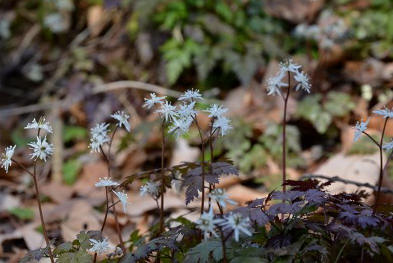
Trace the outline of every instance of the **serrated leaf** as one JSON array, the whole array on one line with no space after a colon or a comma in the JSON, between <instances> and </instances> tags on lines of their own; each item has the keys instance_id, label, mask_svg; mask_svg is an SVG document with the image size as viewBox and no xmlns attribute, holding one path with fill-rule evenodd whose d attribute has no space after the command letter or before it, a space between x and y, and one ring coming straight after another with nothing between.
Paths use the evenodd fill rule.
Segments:
<instances>
[{"instance_id":1,"label":"serrated leaf","mask_svg":"<svg viewBox=\"0 0 393 263\"><path fill-rule=\"evenodd\" d=\"M92 256L85 251L81 250L74 252L68 252L61 254L58 258L56 262L59 263L91 263L92 261Z\"/></svg>"},{"instance_id":2,"label":"serrated leaf","mask_svg":"<svg viewBox=\"0 0 393 263\"><path fill-rule=\"evenodd\" d=\"M54 249L53 253L54 255L58 255L63 253L68 252L73 248L73 246L71 242L67 242L63 243L59 245Z\"/></svg>"},{"instance_id":3,"label":"serrated leaf","mask_svg":"<svg viewBox=\"0 0 393 263\"><path fill-rule=\"evenodd\" d=\"M48 254L48 248L41 248L39 249L33 250L28 252L19 262L22 263L27 263L40 261L40 259L47 256Z\"/></svg>"},{"instance_id":4,"label":"serrated leaf","mask_svg":"<svg viewBox=\"0 0 393 263\"><path fill-rule=\"evenodd\" d=\"M221 241L215 240L208 240L202 242L188 251L185 260L185 262L196 263L206 263L211 262L210 257L214 257L214 260L219 261L223 259Z\"/></svg>"}]
</instances>

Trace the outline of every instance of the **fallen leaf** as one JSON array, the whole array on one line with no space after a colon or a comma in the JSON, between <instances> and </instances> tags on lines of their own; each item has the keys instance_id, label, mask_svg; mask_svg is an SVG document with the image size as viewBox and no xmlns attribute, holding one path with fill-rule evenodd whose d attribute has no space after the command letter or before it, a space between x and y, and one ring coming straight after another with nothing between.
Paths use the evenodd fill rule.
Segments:
<instances>
[{"instance_id":1,"label":"fallen leaf","mask_svg":"<svg viewBox=\"0 0 393 263\"><path fill-rule=\"evenodd\" d=\"M372 185L376 185L379 175L379 152L369 155L346 155L343 153L336 154L319 167L313 174L331 177L337 176L343 179L360 183L368 183ZM373 193L372 189L351 184L347 184L340 182L335 182L326 188L327 191L333 194L337 194L342 192L353 193L360 190L365 190L369 195ZM370 202L373 200L369 199L366 201ZM326 181L328 180L321 179L321 181Z\"/></svg>"},{"instance_id":2,"label":"fallen leaf","mask_svg":"<svg viewBox=\"0 0 393 263\"><path fill-rule=\"evenodd\" d=\"M81 230L98 230L101 226L97 218L95 217L93 209L89 203L83 200L79 200L74 204L69 212L68 216L65 221L61 226L62 233L64 240L68 241L72 241Z\"/></svg>"},{"instance_id":3,"label":"fallen leaf","mask_svg":"<svg viewBox=\"0 0 393 263\"><path fill-rule=\"evenodd\" d=\"M226 190L229 197L229 198L239 203L239 205L244 205L246 202L260 198L266 197L267 194L262 192L257 191L248 187L241 185L236 185Z\"/></svg>"}]
</instances>

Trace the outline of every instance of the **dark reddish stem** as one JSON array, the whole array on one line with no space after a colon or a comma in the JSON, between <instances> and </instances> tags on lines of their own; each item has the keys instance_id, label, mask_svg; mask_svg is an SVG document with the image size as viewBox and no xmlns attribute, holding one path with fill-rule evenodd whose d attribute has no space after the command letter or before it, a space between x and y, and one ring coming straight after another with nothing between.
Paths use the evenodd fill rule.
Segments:
<instances>
[{"instance_id":1,"label":"dark reddish stem","mask_svg":"<svg viewBox=\"0 0 393 263\"><path fill-rule=\"evenodd\" d=\"M164 169L165 153L165 123L163 119L161 129L162 144L161 151L161 194L160 216L160 233L163 233L164 231L164 202L165 182L165 173Z\"/></svg>"},{"instance_id":2,"label":"dark reddish stem","mask_svg":"<svg viewBox=\"0 0 393 263\"><path fill-rule=\"evenodd\" d=\"M210 155L210 174L213 174L213 168L214 156L213 139L213 127L215 119L216 118L212 118L212 119L210 127L209 141ZM209 195L214 188L214 186L213 184L209 184ZM209 210L211 206L211 200L210 195L208 200L209 204Z\"/></svg>"},{"instance_id":3,"label":"dark reddish stem","mask_svg":"<svg viewBox=\"0 0 393 263\"><path fill-rule=\"evenodd\" d=\"M36 174L36 162L34 165L34 176L33 176L36 194L36 197L38 205L41 223L43 230L44 237L47 245L50 259L52 263L56 262L54 260L54 259L50 245L50 243L44 220L41 203L40 196L40 194L38 186L38 182Z\"/></svg>"},{"instance_id":4,"label":"dark reddish stem","mask_svg":"<svg viewBox=\"0 0 393 263\"><path fill-rule=\"evenodd\" d=\"M108 193L110 191L109 187L105 187L106 202L106 206L104 218L101 228L101 233L103 233L106 223L110 208L113 207L113 210L116 227L116 231L119 239L121 249L123 250L123 253L125 253L125 247L123 239L122 240L120 225L118 221L118 217L117 214L113 197L113 193ZM111 178L111 149L114 137L118 129L117 125L112 134L109 143L108 152L106 155L102 147L100 145L100 151L104 158L107 164L107 168L108 178ZM93 262L96 262L97 254L98 253L95 253ZM112 205L110 205L109 194L110 194L111 198Z\"/></svg>"},{"instance_id":5,"label":"dark reddish stem","mask_svg":"<svg viewBox=\"0 0 393 263\"><path fill-rule=\"evenodd\" d=\"M40 194L38 186L38 181L36 175L36 162L35 160L34 167L34 173L30 172L26 167L14 159L10 160L19 166L19 167L33 177L36 195L36 199L38 204L39 211L41 223L43 230L44 237L48 248L49 250L49 256L52 263L54 263L54 260L52 252L50 246L49 238L47 232L45 224L42 210Z\"/></svg>"},{"instance_id":6,"label":"dark reddish stem","mask_svg":"<svg viewBox=\"0 0 393 263\"><path fill-rule=\"evenodd\" d=\"M204 142L203 138L202 131L196 118L194 116L194 121L198 129L199 134L201 142L202 159L201 164L201 172L202 182L201 189L202 197L200 213L202 215L204 211L205 195L204 185L205 179L205 149Z\"/></svg>"},{"instance_id":7,"label":"dark reddish stem","mask_svg":"<svg viewBox=\"0 0 393 263\"><path fill-rule=\"evenodd\" d=\"M223 260L223 261L221 262L226 263L228 262L226 252L226 239L224 238L224 234L222 229L220 228L219 227L220 233L222 246Z\"/></svg>"},{"instance_id":8,"label":"dark reddish stem","mask_svg":"<svg viewBox=\"0 0 393 263\"><path fill-rule=\"evenodd\" d=\"M376 195L375 203L374 205L373 212L375 215L380 199L380 193L383 180L384 169L383 162L383 141L385 133L388 120L388 118L385 118L384 124L383 128L379 145L380 159L380 171L378 183L378 189Z\"/></svg>"},{"instance_id":9,"label":"dark reddish stem","mask_svg":"<svg viewBox=\"0 0 393 263\"><path fill-rule=\"evenodd\" d=\"M107 218L109 211L109 198L108 187L105 187L106 197L106 209L104 219L101 227L101 231L102 233L104 229L106 224Z\"/></svg>"},{"instance_id":10,"label":"dark reddish stem","mask_svg":"<svg viewBox=\"0 0 393 263\"><path fill-rule=\"evenodd\" d=\"M122 249L124 255L126 253L126 249L124 243L121 233L120 225L118 219L117 211L116 210L116 206L114 201L113 192L111 194L111 201L113 205L113 210L115 221L116 228L116 232L117 232L120 244L121 249Z\"/></svg>"},{"instance_id":11,"label":"dark reddish stem","mask_svg":"<svg viewBox=\"0 0 393 263\"><path fill-rule=\"evenodd\" d=\"M283 142L282 153L282 178L283 188L283 192L286 192L286 183L285 185L286 179L286 136L287 108L288 101L290 94L291 82L290 73L288 70L288 87L286 95L284 98L284 106L283 125L282 138Z\"/></svg>"}]
</instances>

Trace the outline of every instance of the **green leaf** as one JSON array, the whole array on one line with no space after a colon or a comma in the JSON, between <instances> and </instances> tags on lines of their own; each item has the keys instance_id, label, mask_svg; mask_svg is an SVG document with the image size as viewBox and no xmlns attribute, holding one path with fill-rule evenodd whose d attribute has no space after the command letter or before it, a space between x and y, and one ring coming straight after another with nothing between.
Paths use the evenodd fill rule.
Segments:
<instances>
[{"instance_id":1,"label":"green leaf","mask_svg":"<svg viewBox=\"0 0 393 263\"><path fill-rule=\"evenodd\" d=\"M80 248L85 250L90 248L91 246L91 244L89 240L90 238L87 232L81 231L77 236L77 240L75 240L79 243L80 247Z\"/></svg>"},{"instance_id":2,"label":"green leaf","mask_svg":"<svg viewBox=\"0 0 393 263\"><path fill-rule=\"evenodd\" d=\"M189 250L186 257L185 262L196 263L205 263L212 262L210 259L211 255L214 259L214 260L219 261L223 259L221 242L213 239L211 240L204 241Z\"/></svg>"},{"instance_id":3,"label":"green leaf","mask_svg":"<svg viewBox=\"0 0 393 263\"><path fill-rule=\"evenodd\" d=\"M66 184L71 185L75 182L79 173L82 168L82 163L77 159L70 159L63 164L63 170L62 168L63 174L63 179Z\"/></svg>"},{"instance_id":4,"label":"green leaf","mask_svg":"<svg viewBox=\"0 0 393 263\"><path fill-rule=\"evenodd\" d=\"M230 263L259 263L270 262L266 259L263 259L259 257L236 257L231 260Z\"/></svg>"},{"instance_id":5,"label":"green leaf","mask_svg":"<svg viewBox=\"0 0 393 263\"><path fill-rule=\"evenodd\" d=\"M88 135L86 128L78 126L66 126L64 127L63 136L64 142L66 143L70 142L74 140L85 140L87 137L87 133Z\"/></svg>"},{"instance_id":6,"label":"green leaf","mask_svg":"<svg viewBox=\"0 0 393 263\"><path fill-rule=\"evenodd\" d=\"M80 250L78 251L73 253L71 252L64 253L59 256L57 260L58 263L91 263L92 261L92 256L90 255L85 251Z\"/></svg>"},{"instance_id":7,"label":"green leaf","mask_svg":"<svg viewBox=\"0 0 393 263\"><path fill-rule=\"evenodd\" d=\"M327 97L327 101L324 105L325 110L329 112L331 115L335 116L342 117L348 114L351 110L355 108L355 104L352 100L350 95L342 92L336 92L332 91L328 93Z\"/></svg>"},{"instance_id":8,"label":"green leaf","mask_svg":"<svg viewBox=\"0 0 393 263\"><path fill-rule=\"evenodd\" d=\"M328 128L332 121L332 117L330 113L325 111L324 110L321 105L322 96L319 94L313 95L307 97L300 102L299 102L296 113L298 117L300 117L310 121L319 133L323 133L327 131Z\"/></svg>"},{"instance_id":9,"label":"green leaf","mask_svg":"<svg viewBox=\"0 0 393 263\"><path fill-rule=\"evenodd\" d=\"M73 246L71 242L66 242L64 243L63 243L59 245L54 249L53 254L58 255L63 253L68 252L73 248Z\"/></svg>"},{"instance_id":10,"label":"green leaf","mask_svg":"<svg viewBox=\"0 0 393 263\"><path fill-rule=\"evenodd\" d=\"M13 215L17 217L22 220L30 220L34 219L34 212L32 209L28 208L14 207L15 208L10 208L8 211Z\"/></svg>"}]
</instances>

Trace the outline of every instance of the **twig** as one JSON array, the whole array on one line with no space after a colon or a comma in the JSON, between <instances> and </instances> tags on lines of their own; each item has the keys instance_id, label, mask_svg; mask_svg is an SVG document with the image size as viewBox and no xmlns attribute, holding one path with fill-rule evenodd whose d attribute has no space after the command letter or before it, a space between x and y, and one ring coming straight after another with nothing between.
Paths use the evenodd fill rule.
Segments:
<instances>
[{"instance_id":1,"label":"twig","mask_svg":"<svg viewBox=\"0 0 393 263\"><path fill-rule=\"evenodd\" d=\"M336 182L340 182L346 184L350 184L355 185L359 187L364 187L369 188L375 191L377 190L377 187L368 183L360 183L355 181L344 179L340 177L336 176L331 177L322 175L306 174L307 175L303 175L302 178L309 179L324 179L330 181ZM393 190L383 187L381 187L381 192L389 194L393 194Z\"/></svg>"},{"instance_id":2,"label":"twig","mask_svg":"<svg viewBox=\"0 0 393 263\"><path fill-rule=\"evenodd\" d=\"M181 93L160 86L142 82L136 81L119 81L102 84L98 85L94 87L91 94L95 95L100 93L109 92L121 89L127 89L125 88L136 89L159 93L170 96L175 97L179 97ZM7 116L24 114L33 112L50 110L53 107L68 107L69 100L65 99L63 100L59 100L47 103L42 103L12 108L0 109L0 116ZM79 101L71 101L75 103Z\"/></svg>"},{"instance_id":3,"label":"twig","mask_svg":"<svg viewBox=\"0 0 393 263\"><path fill-rule=\"evenodd\" d=\"M122 80L124 81L118 81L104 84L98 85L93 88L92 94L96 94L104 92L113 91L120 89L129 88L137 89L147 91L158 93L169 96L178 98L181 94L182 93L169 89L156 85L138 81L126 80Z\"/></svg>"}]
</instances>

